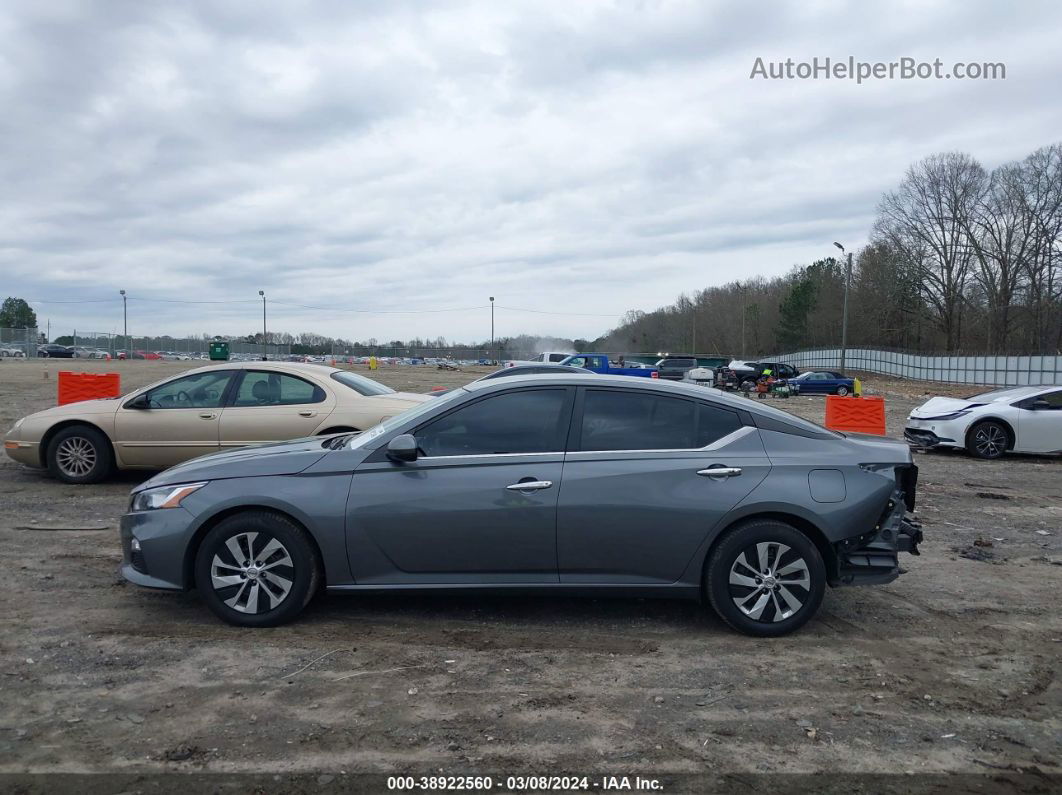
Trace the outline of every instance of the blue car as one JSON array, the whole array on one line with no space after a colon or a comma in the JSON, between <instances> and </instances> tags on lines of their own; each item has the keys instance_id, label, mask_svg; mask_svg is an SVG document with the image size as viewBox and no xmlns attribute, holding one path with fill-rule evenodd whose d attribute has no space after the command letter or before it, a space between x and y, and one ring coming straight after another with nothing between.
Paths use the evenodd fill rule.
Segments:
<instances>
[{"instance_id":1,"label":"blue car","mask_svg":"<svg viewBox=\"0 0 1062 795\"><path fill-rule=\"evenodd\" d=\"M798 394L830 394L844 396L851 394L855 391L855 379L834 371L808 371L788 380L790 387Z\"/></svg>"}]
</instances>

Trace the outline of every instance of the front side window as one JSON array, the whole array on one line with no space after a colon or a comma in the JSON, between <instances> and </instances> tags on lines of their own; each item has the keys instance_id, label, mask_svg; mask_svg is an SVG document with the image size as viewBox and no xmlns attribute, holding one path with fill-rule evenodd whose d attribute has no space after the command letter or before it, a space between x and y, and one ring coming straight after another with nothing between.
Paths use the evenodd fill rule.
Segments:
<instances>
[{"instance_id":1,"label":"front side window","mask_svg":"<svg viewBox=\"0 0 1062 795\"><path fill-rule=\"evenodd\" d=\"M585 397L582 420L580 450L587 451L677 449L697 449L712 443L741 427L742 423L736 412L690 400L633 392L606 390L588 390Z\"/></svg>"},{"instance_id":2,"label":"front side window","mask_svg":"<svg viewBox=\"0 0 1062 795\"><path fill-rule=\"evenodd\" d=\"M428 457L562 451L567 422L566 389L527 390L492 396L463 407L426 425L415 433L419 448Z\"/></svg>"},{"instance_id":3,"label":"front side window","mask_svg":"<svg viewBox=\"0 0 1062 795\"><path fill-rule=\"evenodd\" d=\"M194 374L175 379L146 392L149 407L153 409L194 408L217 408L221 406L226 388L232 375L232 371L222 370Z\"/></svg>"},{"instance_id":4,"label":"front side window","mask_svg":"<svg viewBox=\"0 0 1062 795\"><path fill-rule=\"evenodd\" d=\"M233 404L238 407L296 405L322 402L326 397L323 389L301 378L284 373L260 371L246 371Z\"/></svg>"}]
</instances>

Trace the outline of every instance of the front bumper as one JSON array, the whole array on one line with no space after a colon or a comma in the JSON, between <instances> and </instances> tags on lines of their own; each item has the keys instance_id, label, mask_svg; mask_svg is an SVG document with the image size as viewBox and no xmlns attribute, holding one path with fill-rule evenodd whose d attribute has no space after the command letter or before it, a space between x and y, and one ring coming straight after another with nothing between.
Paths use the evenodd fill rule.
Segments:
<instances>
[{"instance_id":1,"label":"front bumper","mask_svg":"<svg viewBox=\"0 0 1062 795\"><path fill-rule=\"evenodd\" d=\"M914 446L924 448L931 448L944 446L960 447L964 444L956 439L957 435L960 439L962 434L957 434L955 429L944 422L916 419L909 416L904 432L905 441Z\"/></svg>"},{"instance_id":2,"label":"front bumper","mask_svg":"<svg viewBox=\"0 0 1062 795\"><path fill-rule=\"evenodd\" d=\"M15 461L21 464L37 468L41 468L41 463L38 448L38 444L31 442L8 438L4 440L4 449L8 456Z\"/></svg>"},{"instance_id":3,"label":"front bumper","mask_svg":"<svg viewBox=\"0 0 1062 795\"><path fill-rule=\"evenodd\" d=\"M152 588L171 590L184 590L189 587L189 578L186 566L186 555L193 533L193 516L183 507L164 509L124 514L120 521L120 535L123 558L120 571L125 579L137 585ZM140 553L132 551L132 540L135 536L140 545Z\"/></svg>"},{"instance_id":4,"label":"front bumper","mask_svg":"<svg viewBox=\"0 0 1062 795\"><path fill-rule=\"evenodd\" d=\"M835 545L836 557L836 570L830 578L831 585L863 585L888 583L896 579L902 572L899 566L898 555L901 551L919 556L918 546L923 540L922 524L907 514L907 499L903 490L897 490L889 502L883 518L872 531L847 539Z\"/></svg>"}]
</instances>

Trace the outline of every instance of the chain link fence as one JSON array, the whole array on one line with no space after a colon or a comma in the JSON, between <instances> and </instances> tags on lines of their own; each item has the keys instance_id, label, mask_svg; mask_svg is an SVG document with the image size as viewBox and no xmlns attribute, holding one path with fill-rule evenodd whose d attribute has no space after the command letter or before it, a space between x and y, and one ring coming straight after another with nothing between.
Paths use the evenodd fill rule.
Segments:
<instances>
[{"instance_id":1,"label":"chain link fence","mask_svg":"<svg viewBox=\"0 0 1062 795\"><path fill-rule=\"evenodd\" d=\"M36 356L39 339L38 329L32 328L13 329L9 328L0 328L0 358L31 358Z\"/></svg>"},{"instance_id":2,"label":"chain link fence","mask_svg":"<svg viewBox=\"0 0 1062 795\"><path fill-rule=\"evenodd\" d=\"M998 386L1046 385L1062 385L1062 355L985 355L973 356L918 354L889 350L854 348L846 351L845 369L894 376L907 379L959 384ZM803 370L814 369L835 370L840 368L840 348L824 348L760 358L791 364Z\"/></svg>"}]
</instances>

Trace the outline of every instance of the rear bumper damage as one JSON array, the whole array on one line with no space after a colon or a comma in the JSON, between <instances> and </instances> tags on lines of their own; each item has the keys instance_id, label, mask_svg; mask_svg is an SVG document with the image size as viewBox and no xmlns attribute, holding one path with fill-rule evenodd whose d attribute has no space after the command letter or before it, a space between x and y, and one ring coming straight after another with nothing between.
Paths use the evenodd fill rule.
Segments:
<instances>
[{"instance_id":1,"label":"rear bumper damage","mask_svg":"<svg viewBox=\"0 0 1062 795\"><path fill-rule=\"evenodd\" d=\"M872 531L835 543L836 567L830 579L830 585L859 585L882 584L894 581L904 571L899 567L898 555L902 552L919 555L918 545L924 540L920 522L908 515L904 491L897 490L889 502L882 519Z\"/></svg>"}]
</instances>

